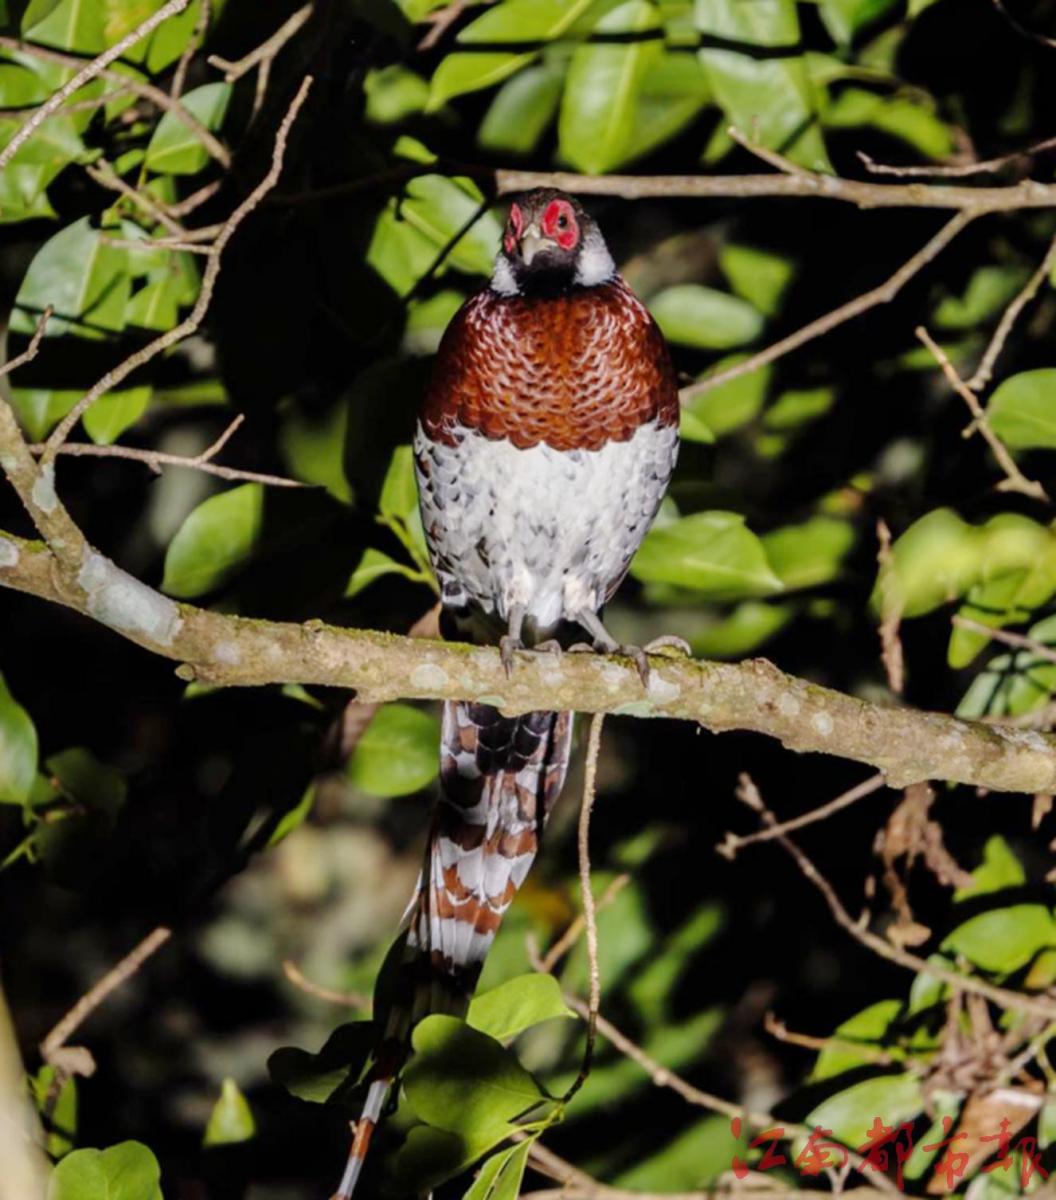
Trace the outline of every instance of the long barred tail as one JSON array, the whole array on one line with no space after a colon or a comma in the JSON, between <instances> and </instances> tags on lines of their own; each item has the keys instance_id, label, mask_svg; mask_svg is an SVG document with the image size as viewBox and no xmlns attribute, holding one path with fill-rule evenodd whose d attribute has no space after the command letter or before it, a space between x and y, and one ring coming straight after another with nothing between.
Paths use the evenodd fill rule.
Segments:
<instances>
[{"instance_id":1,"label":"long barred tail","mask_svg":"<svg viewBox=\"0 0 1056 1200\"><path fill-rule=\"evenodd\" d=\"M572 713L534 712L509 719L488 705L450 701L444 705L441 738L440 794L417 892L409 907L398 999L388 1014L361 1119L357 1125L348 1164L335 1200L349 1200L356 1183L375 1127L405 1055L411 1028L432 1012L463 1016L501 921L536 857L542 830L567 774L573 722Z\"/></svg>"}]
</instances>

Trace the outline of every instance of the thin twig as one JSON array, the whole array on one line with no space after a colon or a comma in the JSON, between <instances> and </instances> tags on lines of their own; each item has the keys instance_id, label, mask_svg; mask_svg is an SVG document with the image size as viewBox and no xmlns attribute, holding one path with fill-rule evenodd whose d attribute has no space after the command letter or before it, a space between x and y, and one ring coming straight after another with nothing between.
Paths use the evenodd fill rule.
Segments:
<instances>
[{"instance_id":1,"label":"thin twig","mask_svg":"<svg viewBox=\"0 0 1056 1200\"><path fill-rule=\"evenodd\" d=\"M235 61L229 61L217 55L210 55L207 60L209 64L225 72L225 81L232 84L259 64L273 60L289 40L308 22L313 10L313 3L309 2L296 11L264 42L242 58Z\"/></svg>"},{"instance_id":2,"label":"thin twig","mask_svg":"<svg viewBox=\"0 0 1056 1200\"><path fill-rule=\"evenodd\" d=\"M209 154L223 167L230 167L231 155L213 133L178 100L162 89L146 81L131 78L116 71L105 67L96 71L97 76L118 85L171 114L192 132ZM83 58L4 35L0 39L0 48L28 55L75 70L97 65L99 59L94 59L86 64ZM7 153L12 143L2 152Z\"/></svg>"},{"instance_id":3,"label":"thin twig","mask_svg":"<svg viewBox=\"0 0 1056 1200\"><path fill-rule=\"evenodd\" d=\"M1056 259L1056 237L1054 237L1041 261L1032 276L1005 310L976 370L966 386L977 394L991 379L994 366L1015 323L1026 305L1034 298L1042 284L1048 276Z\"/></svg>"},{"instance_id":4,"label":"thin twig","mask_svg":"<svg viewBox=\"0 0 1056 1200\"><path fill-rule=\"evenodd\" d=\"M99 159L86 167L89 176L96 182L130 200L142 211L166 228L174 237L186 237L187 232L180 222L174 218L148 194L141 192L124 180L105 159Z\"/></svg>"},{"instance_id":5,"label":"thin twig","mask_svg":"<svg viewBox=\"0 0 1056 1200\"><path fill-rule=\"evenodd\" d=\"M961 164L931 164L907 166L900 166L878 163L869 155L861 151L856 154L871 174L899 177L919 177L962 178L980 174L996 172L1013 162L1036 155L1056 147L1056 136L1032 145L991 159Z\"/></svg>"},{"instance_id":6,"label":"thin twig","mask_svg":"<svg viewBox=\"0 0 1056 1200\"><path fill-rule=\"evenodd\" d=\"M287 979L297 988L319 999L343 1006L365 1011L371 1008L371 998L359 992L342 992L327 988L308 979L292 960L287 959L282 961L282 969Z\"/></svg>"},{"instance_id":7,"label":"thin twig","mask_svg":"<svg viewBox=\"0 0 1056 1200\"><path fill-rule=\"evenodd\" d=\"M1004 18L1013 30L1027 39L1049 48L1056 48L1056 39L1045 36L1024 26L1010 14L1002 0L992 0L995 8Z\"/></svg>"},{"instance_id":8,"label":"thin twig","mask_svg":"<svg viewBox=\"0 0 1056 1200\"><path fill-rule=\"evenodd\" d=\"M1056 663L1056 652L1050 647L1030 637L1005 630L991 627L969 618L956 615L950 619L954 625L984 636L990 639L1016 649L1025 650L1048 662Z\"/></svg>"},{"instance_id":9,"label":"thin twig","mask_svg":"<svg viewBox=\"0 0 1056 1200\"><path fill-rule=\"evenodd\" d=\"M583 914L579 914L570 923L565 931L544 956L539 957L537 969L550 974L557 964L577 943L585 927L585 919ZM623 873L614 877L596 903L596 913L602 912L631 881L631 874Z\"/></svg>"},{"instance_id":10,"label":"thin twig","mask_svg":"<svg viewBox=\"0 0 1056 1200\"><path fill-rule=\"evenodd\" d=\"M909 1072L917 1064L907 1063L904 1057L884 1050L875 1045L850 1039L830 1036L820 1037L804 1034L789 1030L786 1025L771 1012L767 1012L764 1017L764 1029L775 1039L784 1043L819 1052L829 1048L833 1048L852 1051L868 1061L883 1065L899 1065Z\"/></svg>"},{"instance_id":11,"label":"thin twig","mask_svg":"<svg viewBox=\"0 0 1056 1200\"><path fill-rule=\"evenodd\" d=\"M229 467L212 461L245 419L240 413L212 445L197 455L185 456L149 449L134 448L121 445L99 445L92 443L63 443L56 453L76 457L113 458L144 463L156 474L161 474L163 467L169 466L194 470L230 481L253 482L268 486L288 488L299 488L311 486L300 481L281 476ZM28 447L35 455L43 455L47 446L43 442Z\"/></svg>"},{"instance_id":12,"label":"thin twig","mask_svg":"<svg viewBox=\"0 0 1056 1200\"><path fill-rule=\"evenodd\" d=\"M172 937L172 929L165 926L158 926L140 942L83 995L62 1019L53 1027L40 1044L40 1051L45 1061L52 1062L71 1036L113 991L139 970L143 963L148 959Z\"/></svg>"},{"instance_id":13,"label":"thin twig","mask_svg":"<svg viewBox=\"0 0 1056 1200\"><path fill-rule=\"evenodd\" d=\"M900 634L902 611L901 603L891 586L895 577L893 571L892 537L886 521L879 517L876 527L878 543L877 556L879 571L880 593L882 599L881 620L878 631L881 645L881 660L890 689L897 696L902 696L905 680L905 660Z\"/></svg>"},{"instance_id":14,"label":"thin twig","mask_svg":"<svg viewBox=\"0 0 1056 1200\"><path fill-rule=\"evenodd\" d=\"M243 221L272 189L281 175L289 132L306 98L313 81L312 76L305 76L277 131L270 168L265 176L227 219L212 245L195 304L186 318L106 373L77 403L56 427L45 444L40 464L45 467L53 460L72 429L97 399L114 388L134 371L197 330L209 307L220 269L223 251Z\"/></svg>"},{"instance_id":15,"label":"thin twig","mask_svg":"<svg viewBox=\"0 0 1056 1200\"><path fill-rule=\"evenodd\" d=\"M1006 478L996 486L999 491L1015 492L1037 500L1046 501L1050 498L1040 483L1029 479L1022 474L1007 448L990 426L989 420L975 393L968 388L944 351L931 337L925 327L921 326L915 330L916 337L924 344L935 359L952 387L965 402L973 416L973 422L965 431L965 437L977 430L987 443Z\"/></svg>"},{"instance_id":16,"label":"thin twig","mask_svg":"<svg viewBox=\"0 0 1056 1200\"><path fill-rule=\"evenodd\" d=\"M170 95L177 100L183 93L190 64L193 58L205 40L211 18L211 0L201 0L199 12L192 35L188 40L175 69L170 87Z\"/></svg>"},{"instance_id":17,"label":"thin twig","mask_svg":"<svg viewBox=\"0 0 1056 1200\"><path fill-rule=\"evenodd\" d=\"M925 245L882 284L812 321L798 330L742 361L706 377L682 389L679 396L683 404L730 380L749 373L779 358L880 304L890 302L906 283L941 252L975 217L971 212L961 212L949 220Z\"/></svg>"},{"instance_id":18,"label":"thin twig","mask_svg":"<svg viewBox=\"0 0 1056 1200\"><path fill-rule=\"evenodd\" d=\"M167 210L173 217L180 218L188 215L214 196L223 185L223 179L216 179L201 187L182 200L167 206Z\"/></svg>"},{"instance_id":19,"label":"thin twig","mask_svg":"<svg viewBox=\"0 0 1056 1200\"><path fill-rule=\"evenodd\" d=\"M450 2L439 9L427 15L425 19L431 27L418 43L417 50L420 54L427 52L437 45L447 31L458 19L468 6L470 0L450 0Z\"/></svg>"},{"instance_id":20,"label":"thin twig","mask_svg":"<svg viewBox=\"0 0 1056 1200\"><path fill-rule=\"evenodd\" d=\"M166 20L182 11L188 6L191 0L168 0L163 6L101 54L86 64L65 84L54 92L26 121L15 133L0 153L0 172L4 169L24 143L32 136L36 129L74 93L105 71L107 67Z\"/></svg>"},{"instance_id":21,"label":"thin twig","mask_svg":"<svg viewBox=\"0 0 1056 1200\"><path fill-rule=\"evenodd\" d=\"M29 344L25 350L14 358L0 365L0 377L4 377L23 365L33 360L38 354L48 321L54 312L53 305L48 305L40 316Z\"/></svg>"},{"instance_id":22,"label":"thin twig","mask_svg":"<svg viewBox=\"0 0 1056 1200\"><path fill-rule=\"evenodd\" d=\"M579 870L586 940L589 982L586 1043L582 1062L576 1078L565 1094L564 1103L569 1102L581 1088L589 1076L594 1056L601 994L596 911L592 887L589 848L590 819L596 796L597 770L604 714L598 713L592 717L589 729L583 789L577 839Z\"/></svg>"},{"instance_id":23,"label":"thin twig","mask_svg":"<svg viewBox=\"0 0 1056 1200\"><path fill-rule=\"evenodd\" d=\"M820 892L837 924L856 940L882 958L916 973L925 973L939 979L955 990L981 996L1006 1010L1030 1013L1056 1021L1056 1003L1047 997L1027 995L992 985L981 979L945 968L893 945L852 918L829 883L797 844L785 835L780 835L777 840L796 862L801 872ZM741 774L737 791L738 798L749 806L766 826L777 825L776 819L763 802L757 787L748 774Z\"/></svg>"},{"instance_id":24,"label":"thin twig","mask_svg":"<svg viewBox=\"0 0 1056 1200\"><path fill-rule=\"evenodd\" d=\"M748 845L778 838L784 834L823 820L863 798L887 786L884 774L875 774L826 803L811 811L771 827L767 827L745 835L741 835L728 831L722 844L716 846L716 851L731 862L741 849Z\"/></svg>"},{"instance_id":25,"label":"thin twig","mask_svg":"<svg viewBox=\"0 0 1056 1200\"><path fill-rule=\"evenodd\" d=\"M57 110L48 114L47 120L76 113L96 110L125 95L129 94L134 90L130 84L95 97L80 100L63 106ZM17 107L0 109L0 119L17 119L25 117L35 110L38 105L24 105Z\"/></svg>"}]
</instances>

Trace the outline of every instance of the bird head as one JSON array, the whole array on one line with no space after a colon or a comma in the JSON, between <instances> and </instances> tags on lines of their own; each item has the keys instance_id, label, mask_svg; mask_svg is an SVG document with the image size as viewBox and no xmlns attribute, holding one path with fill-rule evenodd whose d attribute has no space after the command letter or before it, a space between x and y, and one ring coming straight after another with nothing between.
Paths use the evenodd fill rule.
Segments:
<instances>
[{"instance_id":1,"label":"bird head","mask_svg":"<svg viewBox=\"0 0 1056 1200\"><path fill-rule=\"evenodd\" d=\"M613 279L615 266L598 226L575 198L556 189L544 188L520 194L512 198L492 281L493 290L508 295L560 291L575 287L590 287Z\"/></svg>"}]
</instances>

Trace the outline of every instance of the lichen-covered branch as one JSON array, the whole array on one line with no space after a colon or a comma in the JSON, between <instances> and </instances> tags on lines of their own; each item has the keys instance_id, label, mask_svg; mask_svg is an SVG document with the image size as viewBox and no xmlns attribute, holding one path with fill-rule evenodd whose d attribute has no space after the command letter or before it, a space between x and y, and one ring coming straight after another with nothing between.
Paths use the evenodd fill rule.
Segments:
<instances>
[{"instance_id":1,"label":"lichen-covered branch","mask_svg":"<svg viewBox=\"0 0 1056 1200\"><path fill-rule=\"evenodd\" d=\"M233 687L295 682L354 689L364 701L381 702L399 699L476 699L512 712L549 708L692 720L716 732L738 729L766 734L795 751L824 753L874 766L897 788L924 779L948 780L996 790L1029 793L1056 791L1056 738L1030 730L985 725L945 715L869 703L788 675L761 658L732 665L653 655L651 684L645 690L632 661L595 655L520 655L511 679L506 677L496 650L309 623L302 625L228 616L173 602L129 575L88 546L76 577L62 570L46 545L0 535L0 585L62 603L104 624L155 653L180 662L180 676Z\"/></svg>"}]
</instances>

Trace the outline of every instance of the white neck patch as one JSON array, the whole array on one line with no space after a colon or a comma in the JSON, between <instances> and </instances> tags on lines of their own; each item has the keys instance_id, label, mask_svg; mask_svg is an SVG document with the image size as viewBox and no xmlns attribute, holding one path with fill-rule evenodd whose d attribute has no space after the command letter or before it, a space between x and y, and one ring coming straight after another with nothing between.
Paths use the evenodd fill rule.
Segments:
<instances>
[{"instance_id":1,"label":"white neck patch","mask_svg":"<svg viewBox=\"0 0 1056 1200\"><path fill-rule=\"evenodd\" d=\"M492 276L490 282L491 289L500 295L511 296L518 294L519 290L510 264L505 255L500 252L496 257Z\"/></svg>"},{"instance_id":2,"label":"white neck patch","mask_svg":"<svg viewBox=\"0 0 1056 1200\"><path fill-rule=\"evenodd\" d=\"M603 240L599 237L590 237L585 241L578 258L575 282L582 286L595 286L610 280L616 276L616 266Z\"/></svg>"}]
</instances>

